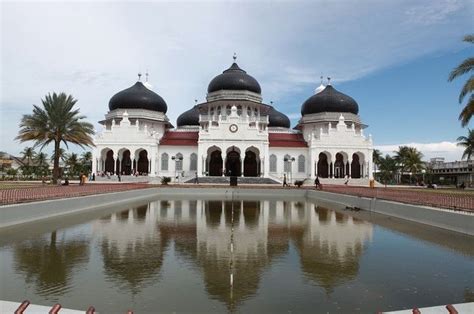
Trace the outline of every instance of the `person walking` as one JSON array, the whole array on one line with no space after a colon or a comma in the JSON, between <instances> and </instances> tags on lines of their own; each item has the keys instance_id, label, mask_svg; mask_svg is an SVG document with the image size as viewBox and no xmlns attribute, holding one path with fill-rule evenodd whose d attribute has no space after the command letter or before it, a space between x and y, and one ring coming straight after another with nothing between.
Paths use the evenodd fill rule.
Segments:
<instances>
[{"instance_id":1,"label":"person walking","mask_svg":"<svg viewBox=\"0 0 474 314\"><path fill-rule=\"evenodd\" d=\"M194 183L197 184L199 183L198 178L198 174L199 173L195 172L195 178Z\"/></svg>"},{"instance_id":2,"label":"person walking","mask_svg":"<svg viewBox=\"0 0 474 314\"><path fill-rule=\"evenodd\" d=\"M318 175L315 179L314 183L315 185L315 189L319 189L320 187L320 183Z\"/></svg>"},{"instance_id":3,"label":"person walking","mask_svg":"<svg viewBox=\"0 0 474 314\"><path fill-rule=\"evenodd\" d=\"M283 187L284 187L288 186L286 174L284 174L283 183Z\"/></svg>"}]
</instances>

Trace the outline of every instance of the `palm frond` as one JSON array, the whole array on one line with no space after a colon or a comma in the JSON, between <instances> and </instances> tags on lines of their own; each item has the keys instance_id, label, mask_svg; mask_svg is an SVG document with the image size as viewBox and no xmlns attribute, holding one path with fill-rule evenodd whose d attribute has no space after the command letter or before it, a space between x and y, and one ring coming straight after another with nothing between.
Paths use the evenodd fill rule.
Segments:
<instances>
[{"instance_id":1,"label":"palm frond","mask_svg":"<svg viewBox=\"0 0 474 314\"><path fill-rule=\"evenodd\" d=\"M459 96L459 103L463 103L462 102L464 98L468 93L472 93L474 90L474 77L472 74L471 76L464 85Z\"/></svg>"},{"instance_id":2,"label":"palm frond","mask_svg":"<svg viewBox=\"0 0 474 314\"><path fill-rule=\"evenodd\" d=\"M474 114L474 94L472 95L471 95L468 102L461 112L459 116L459 120L461 121L461 125L464 127L468 125L470 120Z\"/></svg>"},{"instance_id":3,"label":"palm frond","mask_svg":"<svg viewBox=\"0 0 474 314\"><path fill-rule=\"evenodd\" d=\"M451 81L460 76L473 70L474 68L474 58L472 57L466 59L451 72L448 78L448 81Z\"/></svg>"}]
</instances>

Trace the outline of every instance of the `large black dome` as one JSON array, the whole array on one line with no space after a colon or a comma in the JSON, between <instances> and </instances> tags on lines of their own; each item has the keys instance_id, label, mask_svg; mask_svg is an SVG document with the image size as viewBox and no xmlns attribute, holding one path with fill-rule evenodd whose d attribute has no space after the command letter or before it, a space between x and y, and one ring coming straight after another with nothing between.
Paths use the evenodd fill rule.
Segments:
<instances>
[{"instance_id":1,"label":"large black dome","mask_svg":"<svg viewBox=\"0 0 474 314\"><path fill-rule=\"evenodd\" d=\"M318 113L325 112L347 112L357 114L359 110L357 102L353 98L338 91L330 85L328 85L320 92L312 96L306 100L303 104L301 108L301 113L302 115Z\"/></svg>"},{"instance_id":2,"label":"large black dome","mask_svg":"<svg viewBox=\"0 0 474 314\"><path fill-rule=\"evenodd\" d=\"M143 85L144 84L140 82L138 82L131 87L119 92L112 97L109 102L109 110L120 109L144 109L166 113L167 111L167 105L163 98Z\"/></svg>"},{"instance_id":3,"label":"large black dome","mask_svg":"<svg viewBox=\"0 0 474 314\"><path fill-rule=\"evenodd\" d=\"M187 111L186 111L180 115L177 119L177 126L199 126L199 117L200 113L198 108L199 107L195 106L194 107Z\"/></svg>"},{"instance_id":4,"label":"large black dome","mask_svg":"<svg viewBox=\"0 0 474 314\"><path fill-rule=\"evenodd\" d=\"M261 88L259 84L256 79L249 75L243 70L234 62L229 69L226 70L221 74L215 77L209 84L208 89L208 93L209 93L221 90L245 90L261 94Z\"/></svg>"},{"instance_id":5,"label":"large black dome","mask_svg":"<svg viewBox=\"0 0 474 314\"><path fill-rule=\"evenodd\" d=\"M275 108L271 107L271 108L268 114L269 116L269 122L268 126L271 127L277 127L290 128L290 121L288 117L284 114L276 110Z\"/></svg>"}]
</instances>

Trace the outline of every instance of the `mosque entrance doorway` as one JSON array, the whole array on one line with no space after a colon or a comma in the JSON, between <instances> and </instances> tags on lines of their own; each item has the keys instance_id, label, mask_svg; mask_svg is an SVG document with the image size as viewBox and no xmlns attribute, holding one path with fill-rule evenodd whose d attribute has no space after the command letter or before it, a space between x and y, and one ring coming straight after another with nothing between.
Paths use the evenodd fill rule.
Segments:
<instances>
[{"instance_id":1,"label":"mosque entrance doorway","mask_svg":"<svg viewBox=\"0 0 474 314\"><path fill-rule=\"evenodd\" d=\"M257 155L252 151L248 151L245 153L244 164L244 176L249 177L254 177L258 176L258 170Z\"/></svg>"},{"instance_id":2,"label":"mosque entrance doorway","mask_svg":"<svg viewBox=\"0 0 474 314\"><path fill-rule=\"evenodd\" d=\"M319 177L324 178L328 178L329 176L328 166L328 162L326 154L322 153L320 153L319 156L319 160L317 166L317 173Z\"/></svg>"},{"instance_id":3,"label":"mosque entrance doorway","mask_svg":"<svg viewBox=\"0 0 474 314\"><path fill-rule=\"evenodd\" d=\"M222 176L222 168L223 162L221 152L222 151L216 150L211 153L209 163L209 176Z\"/></svg>"},{"instance_id":4,"label":"mosque entrance doorway","mask_svg":"<svg viewBox=\"0 0 474 314\"><path fill-rule=\"evenodd\" d=\"M146 150L141 150L143 151L140 151L138 160L137 165L137 170L139 174L148 174L149 171L148 166L149 163Z\"/></svg>"},{"instance_id":5,"label":"mosque entrance doorway","mask_svg":"<svg viewBox=\"0 0 474 314\"><path fill-rule=\"evenodd\" d=\"M351 177L354 178L360 178L360 160L358 154L353 154L352 158L351 171Z\"/></svg>"},{"instance_id":6,"label":"mosque entrance doorway","mask_svg":"<svg viewBox=\"0 0 474 314\"><path fill-rule=\"evenodd\" d=\"M336 160L334 164L334 169L335 173L334 177L337 178L344 178L345 174L344 163L342 154L338 153L336 155Z\"/></svg>"},{"instance_id":7,"label":"mosque entrance doorway","mask_svg":"<svg viewBox=\"0 0 474 314\"><path fill-rule=\"evenodd\" d=\"M132 162L130 156L130 152L129 150L125 150L123 153L123 154L120 171L121 171L123 175L131 175L132 171Z\"/></svg>"},{"instance_id":8,"label":"mosque entrance doorway","mask_svg":"<svg viewBox=\"0 0 474 314\"><path fill-rule=\"evenodd\" d=\"M114 173L114 164L113 151L111 150L109 150L106 155L105 166L105 172Z\"/></svg>"},{"instance_id":9,"label":"mosque entrance doorway","mask_svg":"<svg viewBox=\"0 0 474 314\"><path fill-rule=\"evenodd\" d=\"M227 153L226 164L226 175L229 176L241 176L241 164L240 153L234 150L231 151Z\"/></svg>"}]
</instances>

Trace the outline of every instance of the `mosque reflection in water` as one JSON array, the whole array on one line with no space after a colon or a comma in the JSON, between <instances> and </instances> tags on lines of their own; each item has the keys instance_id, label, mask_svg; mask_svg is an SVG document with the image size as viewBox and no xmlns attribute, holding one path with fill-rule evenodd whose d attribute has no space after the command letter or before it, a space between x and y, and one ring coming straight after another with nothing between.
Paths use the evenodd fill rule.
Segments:
<instances>
[{"instance_id":1,"label":"mosque reflection in water","mask_svg":"<svg viewBox=\"0 0 474 314\"><path fill-rule=\"evenodd\" d=\"M290 245L294 246L299 255L301 269L306 279L330 293L338 286L354 278L358 273L359 261L364 249L364 244L372 238L372 224L309 203L277 201L195 201L176 200L172 201L159 201L108 216L94 222L94 234L99 235L105 273L108 279L134 293L138 293L144 287L158 281L166 250L174 243L174 249L180 257L194 264L203 276L206 292L213 298L225 303L230 309L257 292L262 274L274 261L288 253ZM229 284L232 272L233 284Z\"/></svg>"}]
</instances>

